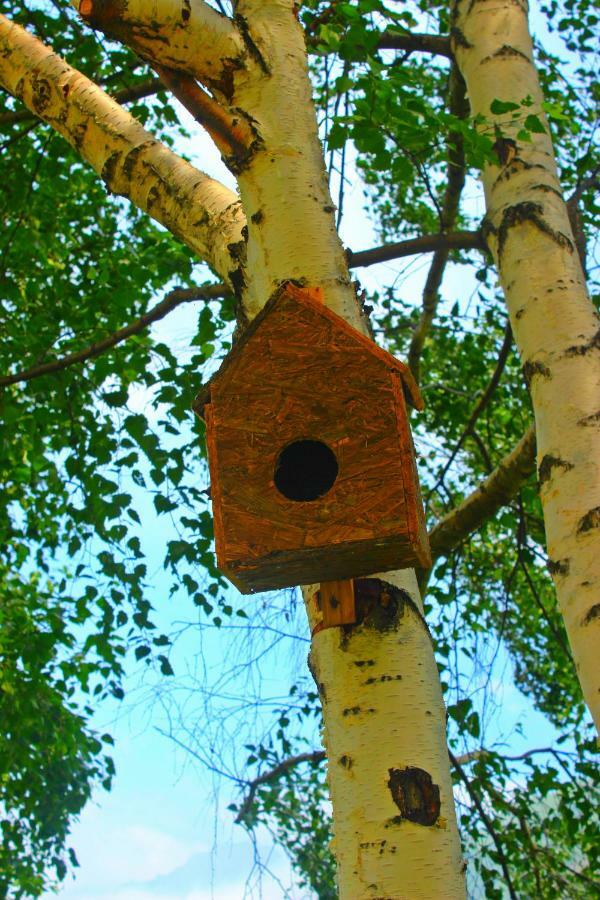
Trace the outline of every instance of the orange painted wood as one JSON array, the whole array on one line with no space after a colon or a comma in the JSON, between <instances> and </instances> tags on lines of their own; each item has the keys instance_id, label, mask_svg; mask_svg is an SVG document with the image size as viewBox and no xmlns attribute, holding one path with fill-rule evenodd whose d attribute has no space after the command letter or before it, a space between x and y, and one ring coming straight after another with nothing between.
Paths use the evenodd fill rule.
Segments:
<instances>
[{"instance_id":1,"label":"orange painted wood","mask_svg":"<svg viewBox=\"0 0 600 900\"><path fill-rule=\"evenodd\" d=\"M322 614L322 620L320 624L320 629L347 624L352 624L356 622L356 613L354 583L354 579L321 582L317 597L319 608Z\"/></svg>"},{"instance_id":2,"label":"orange painted wood","mask_svg":"<svg viewBox=\"0 0 600 900\"><path fill-rule=\"evenodd\" d=\"M244 593L308 583L342 580L401 567L429 565L430 559L405 400L421 407L419 391L405 365L386 353L322 304L319 289L303 289L288 284L254 320L214 377L200 393L193 408L206 420L218 567ZM301 440L322 442L334 453L339 471L331 489L318 499L297 501L284 496L275 485L275 470L282 449Z\"/></svg>"}]
</instances>

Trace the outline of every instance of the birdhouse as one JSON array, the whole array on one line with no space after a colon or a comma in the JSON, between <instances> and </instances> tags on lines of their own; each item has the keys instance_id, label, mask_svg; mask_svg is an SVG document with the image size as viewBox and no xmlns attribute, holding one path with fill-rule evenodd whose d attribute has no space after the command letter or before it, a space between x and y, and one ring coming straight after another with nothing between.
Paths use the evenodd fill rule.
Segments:
<instances>
[{"instance_id":1,"label":"birdhouse","mask_svg":"<svg viewBox=\"0 0 600 900\"><path fill-rule=\"evenodd\" d=\"M411 566L428 567L431 562L407 413L406 402L421 410L423 404L416 384L408 368L322 304L320 289L302 289L288 283L270 300L245 331L216 374L195 398L194 409L206 424L217 561L220 570L244 593L354 577Z\"/></svg>"}]
</instances>

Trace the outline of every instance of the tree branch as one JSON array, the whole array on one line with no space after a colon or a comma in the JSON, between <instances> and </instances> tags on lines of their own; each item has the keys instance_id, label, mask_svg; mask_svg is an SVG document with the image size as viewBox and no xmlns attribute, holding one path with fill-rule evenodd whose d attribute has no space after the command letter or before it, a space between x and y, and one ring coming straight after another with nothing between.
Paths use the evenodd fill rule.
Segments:
<instances>
[{"instance_id":1,"label":"tree branch","mask_svg":"<svg viewBox=\"0 0 600 900\"><path fill-rule=\"evenodd\" d=\"M245 162L249 156L256 137L247 121L240 113L232 115L204 91L192 77L183 75L171 69L154 66L164 84L195 119L209 134L222 154L229 168L233 171Z\"/></svg>"},{"instance_id":2,"label":"tree branch","mask_svg":"<svg viewBox=\"0 0 600 900\"><path fill-rule=\"evenodd\" d=\"M464 249L470 249L487 250L485 242L481 231L459 231L457 232L430 234L380 246L366 250L355 252L347 250L349 267L364 267L399 258L422 253L434 252L440 250L446 251Z\"/></svg>"},{"instance_id":3,"label":"tree branch","mask_svg":"<svg viewBox=\"0 0 600 900\"><path fill-rule=\"evenodd\" d=\"M248 792L242 803L235 820L236 823L242 823L247 816L253 803L256 792L261 785L275 780L281 775L303 762L310 762L314 764L320 763L326 759L326 754L324 749L300 754L287 758L271 769L260 775L252 781L248 783Z\"/></svg>"},{"instance_id":4,"label":"tree branch","mask_svg":"<svg viewBox=\"0 0 600 900\"><path fill-rule=\"evenodd\" d=\"M413 333L408 353L408 364L417 382L420 382L420 363L422 351L436 313L439 300L439 292L449 255L448 248L440 248L435 251L430 267L423 292L421 314ZM454 227L458 213L460 198L464 186L466 169L463 136L460 131L449 132L447 143L448 152L447 163L447 179L440 214L440 227L445 232ZM452 64L448 87L448 103L450 112L457 117L464 118L468 115L468 105L464 81L455 63Z\"/></svg>"},{"instance_id":5,"label":"tree branch","mask_svg":"<svg viewBox=\"0 0 600 900\"><path fill-rule=\"evenodd\" d=\"M420 33L402 34L391 31L383 32L378 45L378 49L387 49L402 50L408 52L421 52L443 56L449 59L453 59L449 35L436 35Z\"/></svg>"},{"instance_id":6,"label":"tree branch","mask_svg":"<svg viewBox=\"0 0 600 900\"><path fill-rule=\"evenodd\" d=\"M128 0L127 4L115 0L70 0L84 21L92 27L130 47L141 57L153 64L187 73L212 89L230 96L233 71L241 67L246 55L246 49L241 33L231 20L215 10L202 0L191 0L185 4L177 0L155 0L151 5L145 0Z\"/></svg>"},{"instance_id":7,"label":"tree branch","mask_svg":"<svg viewBox=\"0 0 600 900\"><path fill-rule=\"evenodd\" d=\"M215 284L186 289L175 289L151 310L128 325L100 340L91 344L79 351L73 352L64 356L10 375L0 376L0 388L20 382L26 382L40 376L56 372L98 356L130 337L140 332L153 323L163 318L181 304L198 300L210 300L226 296L229 290L225 284Z\"/></svg>"},{"instance_id":8,"label":"tree branch","mask_svg":"<svg viewBox=\"0 0 600 900\"><path fill-rule=\"evenodd\" d=\"M226 280L239 265L232 257L230 246L240 241L245 220L236 194L183 160L156 139L100 88L46 47L36 38L0 14L0 84L64 137L102 178L111 192L126 197L177 236Z\"/></svg>"},{"instance_id":9,"label":"tree branch","mask_svg":"<svg viewBox=\"0 0 600 900\"><path fill-rule=\"evenodd\" d=\"M454 509L444 517L434 526L429 535L432 556L433 560L449 553L514 497L522 485L535 471L535 429L532 424L516 446L500 463L496 468L479 486Z\"/></svg>"},{"instance_id":10,"label":"tree branch","mask_svg":"<svg viewBox=\"0 0 600 900\"><path fill-rule=\"evenodd\" d=\"M436 482L429 493L433 493L442 483L452 463L467 437L471 434L477 421L487 406L497 387L504 369L513 341L511 325L507 323L503 342L498 355L497 363L487 386L473 409L460 437Z\"/></svg>"},{"instance_id":11,"label":"tree branch","mask_svg":"<svg viewBox=\"0 0 600 900\"><path fill-rule=\"evenodd\" d=\"M274 781L291 769L304 762L309 762L313 764L319 764L326 761L326 752L322 750L315 750L289 757L283 760L271 769L263 773L251 781L247 782L248 792L244 798L235 820L237 824L242 823L248 815L258 789L262 785ZM452 764L457 765L463 765L490 753L482 749L471 751L455 758L448 750ZM546 752L545 750L535 750L514 759L520 759L532 754Z\"/></svg>"},{"instance_id":12,"label":"tree branch","mask_svg":"<svg viewBox=\"0 0 600 900\"><path fill-rule=\"evenodd\" d=\"M120 90L110 95L114 101L122 105L127 103L136 101L155 94L160 90L164 90L164 86L159 78L146 81L132 87ZM37 120L38 116L26 109L0 114L0 126L7 125L12 125L20 122L27 121Z\"/></svg>"}]
</instances>

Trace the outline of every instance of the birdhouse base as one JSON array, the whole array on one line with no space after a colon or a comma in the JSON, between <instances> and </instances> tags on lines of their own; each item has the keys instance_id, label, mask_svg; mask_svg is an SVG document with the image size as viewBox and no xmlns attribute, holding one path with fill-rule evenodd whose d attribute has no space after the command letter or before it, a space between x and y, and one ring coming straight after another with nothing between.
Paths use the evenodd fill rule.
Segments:
<instances>
[{"instance_id":1,"label":"birdhouse base","mask_svg":"<svg viewBox=\"0 0 600 900\"><path fill-rule=\"evenodd\" d=\"M344 580L397 569L415 567L430 567L431 561L427 547L423 542L407 544L407 534L383 538L350 542L313 548L303 547L296 551L274 551L269 554L267 568L264 559L256 560L218 561L221 571L242 593L247 594L324 581Z\"/></svg>"}]
</instances>

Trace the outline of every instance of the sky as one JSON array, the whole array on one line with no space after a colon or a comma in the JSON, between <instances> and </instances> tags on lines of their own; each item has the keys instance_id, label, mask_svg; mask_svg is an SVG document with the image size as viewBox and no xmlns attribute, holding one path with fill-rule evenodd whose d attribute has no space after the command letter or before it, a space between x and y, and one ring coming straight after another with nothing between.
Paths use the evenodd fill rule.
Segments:
<instances>
[{"instance_id":1,"label":"sky","mask_svg":"<svg viewBox=\"0 0 600 900\"><path fill-rule=\"evenodd\" d=\"M142 664L130 670L128 695L123 704L104 705L94 722L99 730L109 730L115 737L116 778L111 793L98 792L84 810L71 835L80 864L76 879L69 878L59 893L61 900L240 900L262 896L266 900L304 900L309 896L294 886L289 864L281 850L274 850L268 834L259 832L255 847L240 826L236 826L226 805L239 796L235 782L217 777L166 736L178 697L176 690L153 681ZM240 672L239 679L220 681L219 676L230 664L236 646L227 635L203 634L197 629L184 629L171 657L178 683L183 683L188 718L207 739L225 742L227 759L235 758L235 748L243 743L235 715L216 732L211 722L202 723L203 710L208 708L201 694L193 695L198 666L222 695L223 709L235 709L244 692L262 689L275 700L287 695L292 678L305 677L306 646L302 641L283 639L279 648L252 672ZM346 190L344 219L341 230L344 242L356 251L379 243L374 230L363 210L366 204L358 178L353 177ZM417 303L428 261L428 257L389 263L358 273L369 290L403 273L403 296L413 291ZM499 683L493 687L503 704L502 730L514 733L521 718L535 716L540 744L552 737L543 717L536 715L515 689ZM201 169L234 186L211 143L190 126L195 138L179 145ZM185 305L155 327L155 332L175 346L187 344L190 323L196 320ZM168 631L177 611L160 599L169 587L157 566L154 587L159 623ZM163 521L155 519L151 503L144 514L145 530L155 542L157 564L162 559ZM475 286L456 273L446 283L445 291L466 297ZM469 187L471 206L482 212L480 191ZM262 600L244 598L247 611ZM255 717L264 715L257 707Z\"/></svg>"}]
</instances>

